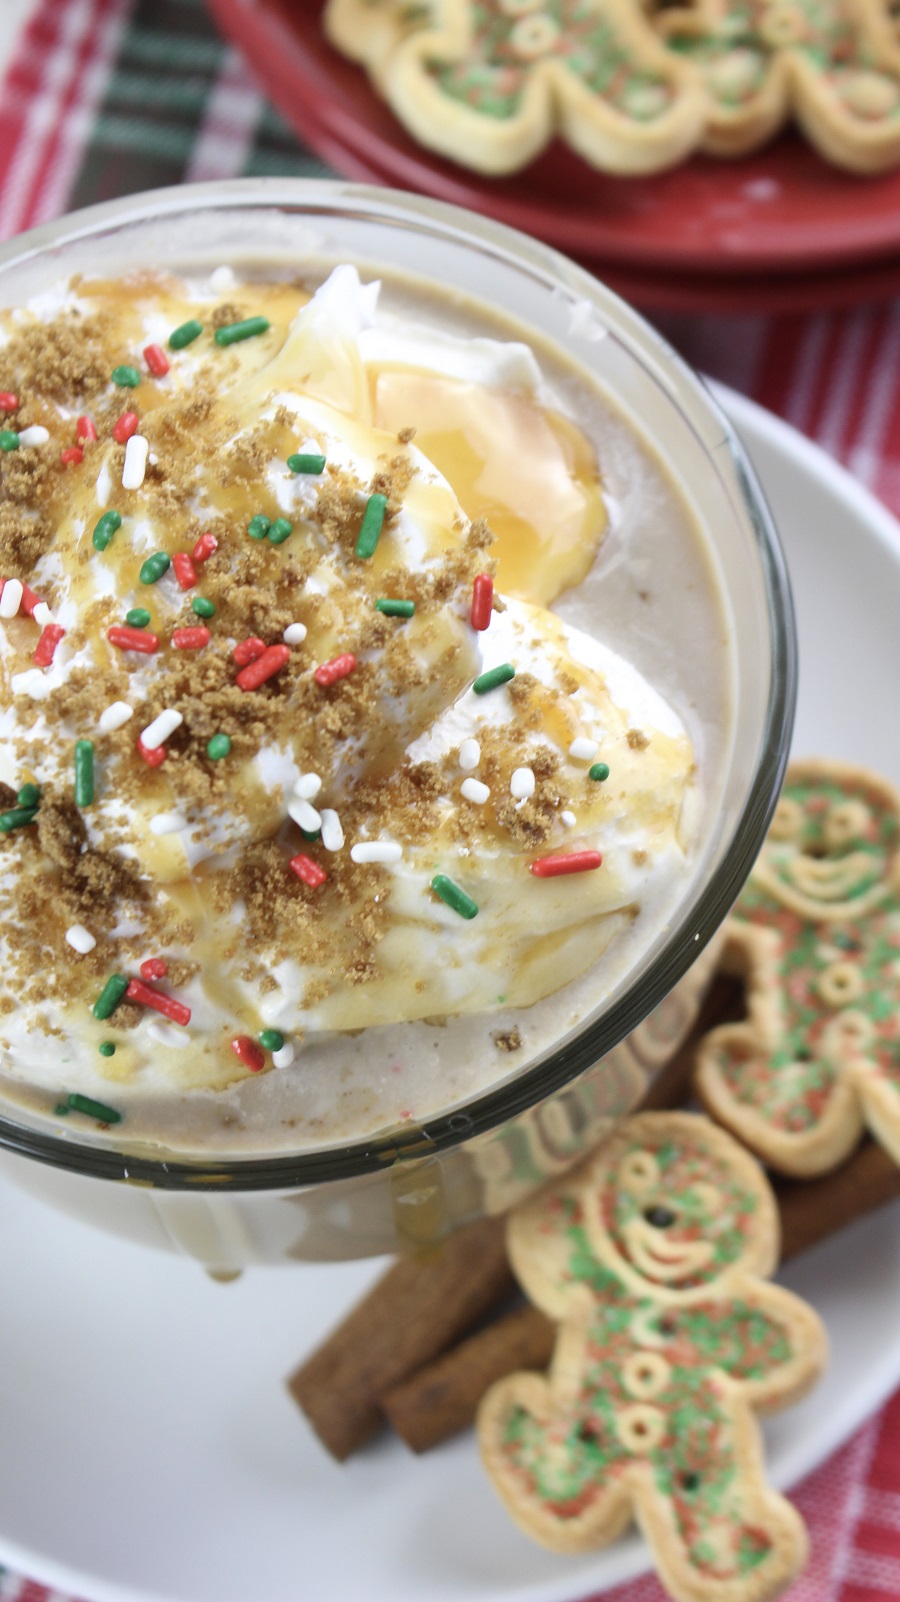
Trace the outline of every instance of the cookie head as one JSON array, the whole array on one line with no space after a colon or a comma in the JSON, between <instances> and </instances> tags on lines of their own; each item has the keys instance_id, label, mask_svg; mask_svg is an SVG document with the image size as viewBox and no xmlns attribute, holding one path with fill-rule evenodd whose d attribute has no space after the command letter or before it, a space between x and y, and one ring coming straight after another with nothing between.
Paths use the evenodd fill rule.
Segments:
<instances>
[{"instance_id":1,"label":"cookie head","mask_svg":"<svg viewBox=\"0 0 900 1602\"><path fill-rule=\"evenodd\" d=\"M821 768L794 769L790 772L761 857L754 872L754 880L770 894L810 919L851 915L865 910L881 895L894 870L898 847L898 799L885 782L862 771Z\"/></svg>"},{"instance_id":2,"label":"cookie head","mask_svg":"<svg viewBox=\"0 0 900 1602\"><path fill-rule=\"evenodd\" d=\"M629 1280L676 1293L691 1292L713 1283L737 1264L759 1271L761 1237L769 1232L769 1203L764 1184L729 1137L694 1116L674 1114L633 1118L604 1151L591 1208L595 1230L599 1230L603 1258L617 1269L627 1268ZM767 1239L762 1239L763 1255L768 1251Z\"/></svg>"}]
</instances>

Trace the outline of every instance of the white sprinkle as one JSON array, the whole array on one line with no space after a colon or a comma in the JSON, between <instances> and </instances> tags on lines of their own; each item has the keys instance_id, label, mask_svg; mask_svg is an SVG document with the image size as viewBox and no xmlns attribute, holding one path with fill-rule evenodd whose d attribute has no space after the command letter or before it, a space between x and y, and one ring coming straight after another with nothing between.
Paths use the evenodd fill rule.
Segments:
<instances>
[{"instance_id":1,"label":"white sprinkle","mask_svg":"<svg viewBox=\"0 0 900 1602\"><path fill-rule=\"evenodd\" d=\"M321 839L323 847L330 852L340 851L344 844L344 834L338 813L334 809L324 808L321 811Z\"/></svg>"},{"instance_id":2,"label":"white sprinkle","mask_svg":"<svg viewBox=\"0 0 900 1602\"><path fill-rule=\"evenodd\" d=\"M46 602L41 601L36 604L33 613L33 620L42 628L53 623L54 619L50 607Z\"/></svg>"},{"instance_id":3,"label":"white sprinkle","mask_svg":"<svg viewBox=\"0 0 900 1602\"><path fill-rule=\"evenodd\" d=\"M322 786L322 780L320 776L312 771L299 776L294 785L294 793L307 800L313 800L319 792Z\"/></svg>"},{"instance_id":4,"label":"white sprinkle","mask_svg":"<svg viewBox=\"0 0 900 1602\"><path fill-rule=\"evenodd\" d=\"M170 811L163 813L158 813L151 818L149 825L151 833L157 836L162 836L179 832L187 827L187 821L179 811Z\"/></svg>"},{"instance_id":5,"label":"white sprinkle","mask_svg":"<svg viewBox=\"0 0 900 1602\"><path fill-rule=\"evenodd\" d=\"M0 600L0 618L8 619L17 615L23 594L23 583L16 579L10 579L5 582Z\"/></svg>"},{"instance_id":6,"label":"white sprinkle","mask_svg":"<svg viewBox=\"0 0 900 1602\"><path fill-rule=\"evenodd\" d=\"M288 1067L294 1061L295 1051L294 1045L290 1041L286 1041L284 1045L277 1051L272 1054L272 1059L273 1065L277 1068L281 1068Z\"/></svg>"},{"instance_id":7,"label":"white sprinkle","mask_svg":"<svg viewBox=\"0 0 900 1602\"><path fill-rule=\"evenodd\" d=\"M165 709L142 732L140 738L142 743L146 749L151 750L159 748L164 742L183 722L183 714L173 709Z\"/></svg>"},{"instance_id":8,"label":"white sprinkle","mask_svg":"<svg viewBox=\"0 0 900 1602\"><path fill-rule=\"evenodd\" d=\"M10 681L13 694L25 694L36 700L45 699L51 692L51 688L41 668L33 668L12 676Z\"/></svg>"},{"instance_id":9,"label":"white sprinkle","mask_svg":"<svg viewBox=\"0 0 900 1602\"><path fill-rule=\"evenodd\" d=\"M37 446L45 444L49 441L50 435L48 429L40 425L34 425L19 432L18 438L20 446Z\"/></svg>"},{"instance_id":10,"label":"white sprinkle","mask_svg":"<svg viewBox=\"0 0 900 1602\"><path fill-rule=\"evenodd\" d=\"M76 924L69 927L66 932L65 938L72 948L80 954L87 954L96 946L96 938L81 924Z\"/></svg>"},{"instance_id":11,"label":"white sprinkle","mask_svg":"<svg viewBox=\"0 0 900 1602\"><path fill-rule=\"evenodd\" d=\"M148 456L147 460L149 465L154 466L158 465L159 459L158 455L152 451Z\"/></svg>"},{"instance_id":12,"label":"white sprinkle","mask_svg":"<svg viewBox=\"0 0 900 1602\"><path fill-rule=\"evenodd\" d=\"M586 737L577 737L570 745L568 754L573 760L591 762L596 755L599 749L598 743Z\"/></svg>"},{"instance_id":13,"label":"white sprinkle","mask_svg":"<svg viewBox=\"0 0 900 1602\"><path fill-rule=\"evenodd\" d=\"M111 732L123 726L133 715L133 708L127 703L123 701L116 701L107 706L99 717L98 728L101 733Z\"/></svg>"},{"instance_id":14,"label":"white sprinkle","mask_svg":"<svg viewBox=\"0 0 900 1602\"><path fill-rule=\"evenodd\" d=\"M571 810L565 809L560 814L560 819L564 826L568 828L574 827L577 822L576 816Z\"/></svg>"},{"instance_id":15,"label":"white sprinkle","mask_svg":"<svg viewBox=\"0 0 900 1602\"><path fill-rule=\"evenodd\" d=\"M157 1043L167 1047L182 1049L192 1043L190 1034L182 1027L160 1021L154 1020L147 1025L146 1031L148 1036Z\"/></svg>"},{"instance_id":16,"label":"white sprinkle","mask_svg":"<svg viewBox=\"0 0 900 1602\"><path fill-rule=\"evenodd\" d=\"M104 460L96 481L96 497L100 508L105 507L108 503L112 487L112 479L108 460Z\"/></svg>"},{"instance_id":17,"label":"white sprinkle","mask_svg":"<svg viewBox=\"0 0 900 1602\"><path fill-rule=\"evenodd\" d=\"M215 293L227 291L234 287L236 280L235 275L231 267L227 265L221 265L211 272L209 281L210 289Z\"/></svg>"},{"instance_id":18,"label":"white sprinkle","mask_svg":"<svg viewBox=\"0 0 900 1602\"><path fill-rule=\"evenodd\" d=\"M140 488L144 480L149 448L149 444L146 438L138 434L134 434L127 440L122 477L122 487L129 490Z\"/></svg>"},{"instance_id":19,"label":"white sprinkle","mask_svg":"<svg viewBox=\"0 0 900 1602\"><path fill-rule=\"evenodd\" d=\"M491 791L487 785L473 778L468 778L461 783L461 793L465 799L479 805L483 805L488 799Z\"/></svg>"},{"instance_id":20,"label":"white sprinkle","mask_svg":"<svg viewBox=\"0 0 900 1602\"><path fill-rule=\"evenodd\" d=\"M360 864L372 863L385 864L392 864L400 861L403 853L401 845L396 842L360 842L352 847L350 854L353 861Z\"/></svg>"},{"instance_id":21,"label":"white sprinkle","mask_svg":"<svg viewBox=\"0 0 900 1602\"><path fill-rule=\"evenodd\" d=\"M473 738L467 738L461 743L459 751L459 767L465 771L472 771L479 765L481 753L479 742Z\"/></svg>"},{"instance_id":22,"label":"white sprinkle","mask_svg":"<svg viewBox=\"0 0 900 1602\"><path fill-rule=\"evenodd\" d=\"M510 781L510 792L513 798L520 800L528 799L533 795L535 788L535 776L533 770L528 767L519 767L513 771Z\"/></svg>"},{"instance_id":23,"label":"white sprinkle","mask_svg":"<svg viewBox=\"0 0 900 1602\"><path fill-rule=\"evenodd\" d=\"M288 646L302 643L306 639L307 633L307 626L300 622L296 622L287 626L283 632L283 640Z\"/></svg>"},{"instance_id":24,"label":"white sprinkle","mask_svg":"<svg viewBox=\"0 0 900 1602\"><path fill-rule=\"evenodd\" d=\"M319 812L311 805L309 801L301 797L293 796L288 803L288 812L290 817L304 830L311 833L319 830L321 826L321 817Z\"/></svg>"}]
</instances>

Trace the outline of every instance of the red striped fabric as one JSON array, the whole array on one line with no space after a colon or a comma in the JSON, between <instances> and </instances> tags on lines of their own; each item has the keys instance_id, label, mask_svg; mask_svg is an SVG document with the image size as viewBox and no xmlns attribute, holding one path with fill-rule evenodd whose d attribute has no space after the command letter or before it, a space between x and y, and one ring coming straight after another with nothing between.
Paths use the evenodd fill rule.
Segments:
<instances>
[{"instance_id":1,"label":"red striped fabric","mask_svg":"<svg viewBox=\"0 0 900 1602\"><path fill-rule=\"evenodd\" d=\"M900 303L808 317L662 318L663 329L693 364L750 395L818 441L900 514ZM0 237L7 237L64 211L134 0L41 0L17 44L0 91ZM810 1529L812 1554L808 1570L787 1594L788 1602L877 1602L900 1597L900 1392L876 1418L791 1493ZM187 175L196 178L226 177L239 171L263 102L237 57L229 51L198 132ZM70 1602L36 1582L8 1573L0 1574L0 1602ZM651 1575L605 1593L607 1602L662 1602L665 1593Z\"/></svg>"}]
</instances>

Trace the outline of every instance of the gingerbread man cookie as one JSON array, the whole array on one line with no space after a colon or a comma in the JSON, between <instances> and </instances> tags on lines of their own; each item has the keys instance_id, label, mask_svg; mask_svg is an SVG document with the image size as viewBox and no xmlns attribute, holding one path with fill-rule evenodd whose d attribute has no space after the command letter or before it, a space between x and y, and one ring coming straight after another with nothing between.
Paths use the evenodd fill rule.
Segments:
<instances>
[{"instance_id":1,"label":"gingerbread man cookie","mask_svg":"<svg viewBox=\"0 0 900 1602\"><path fill-rule=\"evenodd\" d=\"M760 1167L732 1138L701 1116L662 1112L628 1118L589 1166L512 1214L508 1239L512 1265L529 1297L561 1326L549 1374L515 1374L491 1387L479 1410L478 1433L487 1472L516 1521L537 1540L557 1551L576 1552L606 1545L636 1516L650 1544L662 1582L679 1602L764 1602L788 1584L806 1559L806 1532L794 1508L765 1483L754 1409L776 1410L806 1391L824 1365L825 1335L817 1315L794 1295L763 1280L778 1261L778 1219L773 1197Z\"/></svg>"},{"instance_id":2,"label":"gingerbread man cookie","mask_svg":"<svg viewBox=\"0 0 900 1602\"><path fill-rule=\"evenodd\" d=\"M688 8L661 11L656 26L671 49L700 68L707 106L707 123L702 148L719 156L735 156L759 147L792 115L827 160L863 174L883 171L900 161L900 49L883 0L697 0Z\"/></svg>"},{"instance_id":3,"label":"gingerbread man cookie","mask_svg":"<svg viewBox=\"0 0 900 1602\"><path fill-rule=\"evenodd\" d=\"M698 1051L697 1088L708 1109L772 1166L786 1173L811 1176L837 1166L856 1145L865 1124L900 1164L900 796L885 780L865 770L822 761L793 764L765 845L729 923L724 962L747 976L748 1021L721 1027L704 1038Z\"/></svg>"},{"instance_id":4,"label":"gingerbread man cookie","mask_svg":"<svg viewBox=\"0 0 900 1602\"><path fill-rule=\"evenodd\" d=\"M431 0L432 23L411 33L380 59L375 78L401 121L422 144L485 174L504 174L525 166L559 133L590 162L604 170L624 174L647 173L672 165L697 146L705 120L704 98L696 69L665 49L634 0Z\"/></svg>"}]
</instances>

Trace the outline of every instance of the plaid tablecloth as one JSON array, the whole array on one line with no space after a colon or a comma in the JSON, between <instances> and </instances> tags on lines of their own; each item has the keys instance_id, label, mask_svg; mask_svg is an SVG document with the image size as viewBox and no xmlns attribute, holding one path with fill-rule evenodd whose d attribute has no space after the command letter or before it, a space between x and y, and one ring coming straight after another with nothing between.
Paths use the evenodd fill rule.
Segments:
<instances>
[{"instance_id":1,"label":"plaid tablecloth","mask_svg":"<svg viewBox=\"0 0 900 1602\"><path fill-rule=\"evenodd\" d=\"M302 147L247 74L238 55L219 38L200 0L33 0L29 16L12 46L0 95L0 236L6 237L74 208L140 189L180 182L252 175L323 174L328 170ZM661 328L694 365L751 396L818 441L900 515L900 308L900 302L841 313L783 317L671 317L659 320ZM792 1493L810 1528L813 1555L808 1571L788 1594L789 1602L877 1602L900 1597L900 1392L840 1450ZM0 1602L70 1602L31 1580L0 1570ZM606 1593L607 1602L661 1602L663 1592L649 1576ZM0 24L18 16L23 0L7 15L8 0L0 0Z\"/></svg>"}]
</instances>

